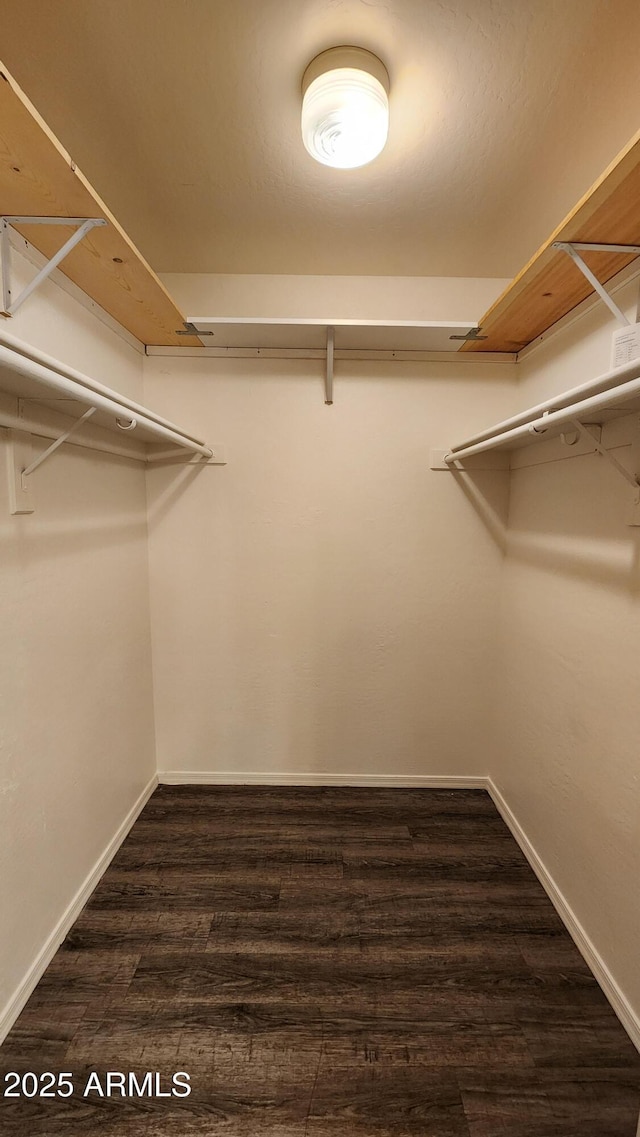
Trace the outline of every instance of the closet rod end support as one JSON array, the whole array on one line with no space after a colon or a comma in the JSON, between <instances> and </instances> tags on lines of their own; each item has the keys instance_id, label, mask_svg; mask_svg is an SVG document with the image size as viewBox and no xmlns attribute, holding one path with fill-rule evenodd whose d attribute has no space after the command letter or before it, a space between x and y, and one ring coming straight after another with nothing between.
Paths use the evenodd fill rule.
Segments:
<instances>
[{"instance_id":1,"label":"closet rod end support","mask_svg":"<svg viewBox=\"0 0 640 1137\"><path fill-rule=\"evenodd\" d=\"M453 464L455 460L455 456L448 450L432 450L430 456L430 470L450 470L454 468Z\"/></svg>"}]
</instances>

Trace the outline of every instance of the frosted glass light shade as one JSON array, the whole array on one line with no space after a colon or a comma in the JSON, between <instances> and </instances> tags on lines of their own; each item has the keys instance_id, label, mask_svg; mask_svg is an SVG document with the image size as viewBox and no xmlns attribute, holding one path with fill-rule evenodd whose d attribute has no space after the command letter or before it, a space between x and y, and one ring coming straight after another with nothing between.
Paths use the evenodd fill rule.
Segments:
<instances>
[{"instance_id":1,"label":"frosted glass light shade","mask_svg":"<svg viewBox=\"0 0 640 1137\"><path fill-rule=\"evenodd\" d=\"M388 96L388 76L381 61L361 48L336 48L325 52L310 64L303 80L302 135L304 144L310 155L323 164L342 169L359 167L373 160L384 148L388 134L389 119Z\"/></svg>"}]
</instances>

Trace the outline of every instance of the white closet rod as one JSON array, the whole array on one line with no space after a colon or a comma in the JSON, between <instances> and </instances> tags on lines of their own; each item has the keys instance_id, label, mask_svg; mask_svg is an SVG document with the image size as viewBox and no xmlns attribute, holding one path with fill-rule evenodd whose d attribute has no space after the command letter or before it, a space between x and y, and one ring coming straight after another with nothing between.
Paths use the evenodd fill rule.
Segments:
<instances>
[{"instance_id":1,"label":"white closet rod","mask_svg":"<svg viewBox=\"0 0 640 1137\"><path fill-rule=\"evenodd\" d=\"M15 351L0 345L0 367L5 367L13 372L35 381L52 390L109 413L116 419L134 417L138 425L157 437L207 458L212 457L212 450L179 431L177 427L167 427L155 421L144 408L134 412L132 407L127 402L102 394L86 385L65 377L57 371Z\"/></svg>"},{"instance_id":2,"label":"white closet rod","mask_svg":"<svg viewBox=\"0 0 640 1137\"><path fill-rule=\"evenodd\" d=\"M148 461L148 456L105 441L97 441L83 434L65 439L66 444L103 453L109 454L144 464ZM37 437L55 440L60 436L61 428L55 428L51 426L44 426L37 420L0 411L0 428L24 431Z\"/></svg>"},{"instance_id":3,"label":"white closet rod","mask_svg":"<svg viewBox=\"0 0 640 1137\"><path fill-rule=\"evenodd\" d=\"M495 428L495 432L490 437L471 445L462 445L451 449L443 460L449 465L459 459L463 459L474 455L532 435L543 435L551 426L559 426L577 419L583 421L588 414L604 408L612 407L629 399L640 395L640 376L620 385L613 390L608 390L575 403L560 410L547 412L535 419L512 429L502 430ZM635 360L636 377L640 371L640 361Z\"/></svg>"},{"instance_id":4,"label":"white closet rod","mask_svg":"<svg viewBox=\"0 0 640 1137\"><path fill-rule=\"evenodd\" d=\"M462 450L481 442L492 439L516 427L530 423L546 413L562 409L585 397L607 391L628 379L634 379L640 376L640 360L636 359L587 382L538 404L471 437L457 447L453 448L451 452Z\"/></svg>"},{"instance_id":5,"label":"white closet rod","mask_svg":"<svg viewBox=\"0 0 640 1137\"><path fill-rule=\"evenodd\" d=\"M74 368L35 348L0 328L0 344L13 350L25 357L43 365L59 374L80 384L90 390L109 397L114 397L115 392L111 389ZM178 433L200 445L205 445L204 440L181 431L179 427L125 396L117 394L117 399L123 407L133 412L136 417L143 415L158 424Z\"/></svg>"}]
</instances>

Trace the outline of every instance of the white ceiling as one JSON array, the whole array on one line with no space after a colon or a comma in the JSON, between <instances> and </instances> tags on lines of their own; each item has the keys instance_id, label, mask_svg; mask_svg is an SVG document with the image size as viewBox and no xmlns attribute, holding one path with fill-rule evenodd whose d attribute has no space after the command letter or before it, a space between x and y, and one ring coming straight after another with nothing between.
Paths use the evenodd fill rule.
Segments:
<instances>
[{"instance_id":1,"label":"white ceiling","mask_svg":"<svg viewBox=\"0 0 640 1137\"><path fill-rule=\"evenodd\" d=\"M635 0L64 0L23 0L3 4L1 50L5 63L152 264L160 272L509 276L516 272L640 124L640 4ZM299 133L300 78L307 64L317 52L342 43L361 45L382 57L392 78L390 143L379 160L359 170L335 171L314 162L305 152Z\"/></svg>"}]
</instances>

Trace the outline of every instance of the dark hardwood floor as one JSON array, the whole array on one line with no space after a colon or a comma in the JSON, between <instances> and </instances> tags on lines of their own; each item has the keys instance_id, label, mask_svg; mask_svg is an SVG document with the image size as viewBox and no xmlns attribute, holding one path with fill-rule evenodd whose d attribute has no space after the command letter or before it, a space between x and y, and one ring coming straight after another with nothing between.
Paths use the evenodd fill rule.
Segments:
<instances>
[{"instance_id":1,"label":"dark hardwood floor","mask_svg":"<svg viewBox=\"0 0 640 1137\"><path fill-rule=\"evenodd\" d=\"M70 1099L1 1099L0 1133L13 1137L414 1137L635 1137L640 1103L640 1059L485 791L237 787L162 787L154 794L0 1050L0 1071L72 1072L76 1090ZM190 1073L191 1096L163 1098L81 1095L92 1070L104 1081L106 1071L161 1074L165 1093L174 1071Z\"/></svg>"}]
</instances>

